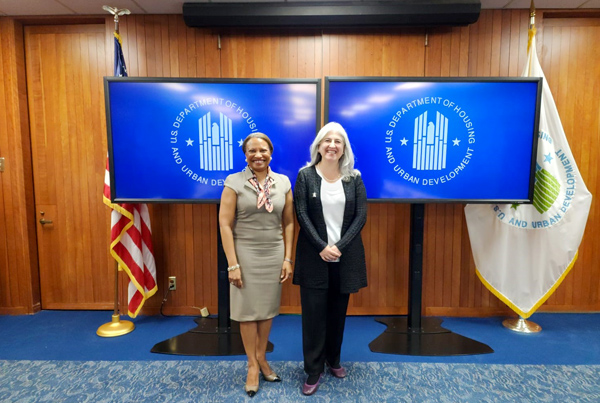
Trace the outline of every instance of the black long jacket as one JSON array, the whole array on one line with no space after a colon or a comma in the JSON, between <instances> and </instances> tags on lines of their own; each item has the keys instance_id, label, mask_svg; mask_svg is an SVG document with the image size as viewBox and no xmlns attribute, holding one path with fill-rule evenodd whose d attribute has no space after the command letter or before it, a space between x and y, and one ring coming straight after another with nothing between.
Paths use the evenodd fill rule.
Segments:
<instances>
[{"instance_id":1,"label":"black long jacket","mask_svg":"<svg viewBox=\"0 0 600 403\"><path fill-rule=\"evenodd\" d=\"M329 285L328 270L328 263L322 260L319 254L327 245L327 232L320 195L321 191L321 178L313 166L300 170L294 188L294 200L295 210L300 229L296 247L295 268L293 283L308 288L327 289ZM367 285L366 265L364 247L360 233L366 222L367 210L366 191L361 177L357 174L348 181L342 181L344 191L346 199L341 232L341 238L336 245L342 254L340 258L340 293L354 293Z\"/></svg>"}]
</instances>

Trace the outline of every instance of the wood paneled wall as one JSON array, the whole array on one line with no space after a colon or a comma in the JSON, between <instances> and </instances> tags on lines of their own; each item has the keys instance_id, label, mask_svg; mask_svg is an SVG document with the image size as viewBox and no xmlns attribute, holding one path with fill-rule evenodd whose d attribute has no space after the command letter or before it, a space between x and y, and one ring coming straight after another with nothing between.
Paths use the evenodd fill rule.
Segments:
<instances>
[{"instance_id":1,"label":"wood paneled wall","mask_svg":"<svg viewBox=\"0 0 600 403\"><path fill-rule=\"evenodd\" d=\"M544 14L542 36L541 63L553 94L569 144L585 184L594 197L577 263L561 285L541 309L552 311L598 311L600 307L599 293L600 273L600 251L598 247L600 240L600 204L598 200L600 185L600 178L598 174L598 162L600 155L600 79L600 51L596 45L600 37L600 14L595 12L595 18L577 18L561 12Z\"/></svg>"},{"instance_id":2,"label":"wood paneled wall","mask_svg":"<svg viewBox=\"0 0 600 403\"><path fill-rule=\"evenodd\" d=\"M527 30L529 19L527 10L483 10L478 22L468 27L355 31L306 30L230 31L218 35L214 31L186 28L180 16L126 16L120 24L125 56L130 76L255 78L259 77L392 76L519 76L526 60ZM599 187L596 165L600 150L598 93L600 89L599 55L596 47L590 45L600 40L600 33L594 18L574 19L542 18L546 14L538 11L538 50L575 156L586 184L594 195ZM206 306L216 314L217 219L216 206L208 205L152 205L151 211L159 289L158 295L146 302L144 313L155 313L160 306L168 276L177 275L178 290L169 294L163 312L174 314L197 314L199 308ZM509 309L484 288L476 277L462 205L435 204L426 206L423 297L424 314L479 316L511 313ZM350 314L406 314L408 298L408 252L410 209L408 205L372 203L369 207L367 224L363 232L367 252L369 286L351 298ZM5 294L15 276L19 276L30 301L35 299L35 239L31 239L27 211L22 211L32 190L28 172L31 161L24 155L21 164L21 179L15 182L6 172L0 175L0 183L3 193L0 203L0 221L20 226L24 235L14 240L0 227L0 312L31 304ZM600 241L598 204L594 200L579 260L563 284L540 310L547 311L594 311L600 309L598 293L600 266L595 245ZM18 31L18 22L5 18L0 20L0 40L11 45L2 48L0 68L3 77L23 70L11 57L22 47L17 35L5 31ZM27 125L0 123L0 157L7 142L19 137L20 143L8 147L27 155ZM287 283L282 296L282 312L299 312L298 288ZM19 93L19 83L4 79L0 84L7 106ZM0 122L27 119L22 110L0 105ZM106 18L107 44L112 40L112 19ZM7 189L14 187L18 196L7 206ZM108 221L97 231L108 231ZM121 287L121 301L125 300L125 287ZM17 273L7 267L16 265Z\"/></svg>"},{"instance_id":3,"label":"wood paneled wall","mask_svg":"<svg viewBox=\"0 0 600 403\"><path fill-rule=\"evenodd\" d=\"M26 81L24 63L24 48L21 24L9 18L0 18L0 64L0 156L5 158L5 171L0 173L0 312L15 314L32 313L40 309L39 278L37 259L37 247L35 235L35 216L33 204L33 183L26 94Z\"/></svg>"}]
</instances>

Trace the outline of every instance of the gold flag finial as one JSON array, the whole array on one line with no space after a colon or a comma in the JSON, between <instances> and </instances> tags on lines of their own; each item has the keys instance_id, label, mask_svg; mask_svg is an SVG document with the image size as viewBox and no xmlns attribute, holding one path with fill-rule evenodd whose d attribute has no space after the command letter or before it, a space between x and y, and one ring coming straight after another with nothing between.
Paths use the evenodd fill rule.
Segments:
<instances>
[{"instance_id":1,"label":"gold flag finial","mask_svg":"<svg viewBox=\"0 0 600 403\"><path fill-rule=\"evenodd\" d=\"M126 9L119 9L115 7L104 5L102 9L114 15L115 28L115 32L119 33L118 23L119 25L119 17L123 15L128 15L131 13L130 10Z\"/></svg>"},{"instance_id":2,"label":"gold flag finial","mask_svg":"<svg viewBox=\"0 0 600 403\"><path fill-rule=\"evenodd\" d=\"M530 11L530 24L528 32L528 40L527 51L529 54L529 50L536 33L535 22L535 9L534 0L531 0Z\"/></svg>"}]
</instances>

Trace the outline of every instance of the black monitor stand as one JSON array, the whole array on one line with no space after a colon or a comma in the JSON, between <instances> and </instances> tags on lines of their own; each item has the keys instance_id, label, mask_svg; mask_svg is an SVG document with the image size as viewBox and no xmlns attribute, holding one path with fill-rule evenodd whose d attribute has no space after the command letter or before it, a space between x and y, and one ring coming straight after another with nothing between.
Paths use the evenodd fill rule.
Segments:
<instances>
[{"instance_id":1,"label":"black monitor stand","mask_svg":"<svg viewBox=\"0 0 600 403\"><path fill-rule=\"evenodd\" d=\"M229 282L227 269L228 265L223 247L219 228L217 228L218 268L218 313L217 318L211 317L200 317L195 319L197 327L185 333L158 343L152 348L150 352L169 354L203 356L220 356L241 355L245 354L238 323L230 320ZM272 343L268 341L267 352L272 352L274 347ZM217 205L217 218L219 213L219 205Z\"/></svg>"},{"instance_id":2,"label":"black monitor stand","mask_svg":"<svg viewBox=\"0 0 600 403\"><path fill-rule=\"evenodd\" d=\"M408 317L389 317L376 319L376 321L387 325L387 329L368 345L372 352L402 355L425 356L440 356L469 355L490 353L494 352L490 347L482 343L454 333L441 327L442 320L438 318L422 318L422 272L425 205L421 204L411 204L411 213L410 243L409 256L409 290Z\"/></svg>"}]
</instances>

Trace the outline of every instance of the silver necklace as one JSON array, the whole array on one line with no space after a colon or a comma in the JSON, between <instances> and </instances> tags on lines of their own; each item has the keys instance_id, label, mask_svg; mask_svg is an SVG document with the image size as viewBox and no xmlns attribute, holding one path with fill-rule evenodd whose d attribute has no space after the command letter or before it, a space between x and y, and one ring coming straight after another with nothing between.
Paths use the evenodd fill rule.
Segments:
<instances>
[{"instance_id":1,"label":"silver necklace","mask_svg":"<svg viewBox=\"0 0 600 403\"><path fill-rule=\"evenodd\" d=\"M330 179L326 177L323 171L319 168L319 170L321 173L322 178L326 180L326 181L330 183L334 183L341 178L342 175L340 174L334 179Z\"/></svg>"}]
</instances>

